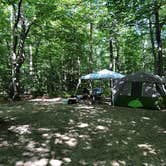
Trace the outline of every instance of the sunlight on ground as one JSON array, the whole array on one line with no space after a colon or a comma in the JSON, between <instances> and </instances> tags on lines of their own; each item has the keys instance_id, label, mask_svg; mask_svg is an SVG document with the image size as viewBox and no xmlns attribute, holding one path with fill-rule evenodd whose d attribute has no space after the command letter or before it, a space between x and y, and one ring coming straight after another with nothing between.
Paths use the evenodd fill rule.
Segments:
<instances>
[{"instance_id":1,"label":"sunlight on ground","mask_svg":"<svg viewBox=\"0 0 166 166\"><path fill-rule=\"evenodd\" d=\"M22 162L24 161L17 161L15 165L18 166L46 166L48 163L48 159L44 158L43 159L39 159L39 160L34 158L34 159L31 160L33 161Z\"/></svg>"},{"instance_id":2,"label":"sunlight on ground","mask_svg":"<svg viewBox=\"0 0 166 166\"><path fill-rule=\"evenodd\" d=\"M12 126L9 128L8 129L8 130L16 133L21 135L24 134L30 134L31 133L31 129L30 125L21 125L17 126Z\"/></svg>"},{"instance_id":3,"label":"sunlight on ground","mask_svg":"<svg viewBox=\"0 0 166 166\"><path fill-rule=\"evenodd\" d=\"M148 117L142 117L143 120L150 120L150 118Z\"/></svg>"},{"instance_id":4,"label":"sunlight on ground","mask_svg":"<svg viewBox=\"0 0 166 166\"><path fill-rule=\"evenodd\" d=\"M63 161L57 160L53 160L53 159L49 161L49 164L52 166L61 166L62 162Z\"/></svg>"},{"instance_id":5,"label":"sunlight on ground","mask_svg":"<svg viewBox=\"0 0 166 166\"><path fill-rule=\"evenodd\" d=\"M52 98L50 99L41 98L37 99L32 99L28 101L32 101L39 102L37 101L50 102L62 102L62 98Z\"/></svg>"},{"instance_id":6,"label":"sunlight on ground","mask_svg":"<svg viewBox=\"0 0 166 166\"><path fill-rule=\"evenodd\" d=\"M62 161L54 159L49 160L45 158L41 159L40 159L35 158L31 159L31 161L24 162L22 161L17 161L15 165L18 166L47 166L49 164L51 166L61 166L62 165ZM67 159L68 161L71 159Z\"/></svg>"},{"instance_id":7,"label":"sunlight on ground","mask_svg":"<svg viewBox=\"0 0 166 166\"><path fill-rule=\"evenodd\" d=\"M111 166L125 166L127 164L125 163L127 162L123 161L118 160L120 161L114 161L116 160L112 161L111 164L110 162Z\"/></svg>"},{"instance_id":8,"label":"sunlight on ground","mask_svg":"<svg viewBox=\"0 0 166 166\"><path fill-rule=\"evenodd\" d=\"M32 153L37 153L44 154L50 151L50 149L45 147L48 145L44 144L43 143L41 147L39 145L37 146L36 142L32 141L30 141L25 148L26 149L29 151L34 152ZM43 145L45 146L43 147L42 148Z\"/></svg>"},{"instance_id":9,"label":"sunlight on ground","mask_svg":"<svg viewBox=\"0 0 166 166\"><path fill-rule=\"evenodd\" d=\"M89 126L87 123L81 123L77 126L80 128L85 128Z\"/></svg>"},{"instance_id":10,"label":"sunlight on ground","mask_svg":"<svg viewBox=\"0 0 166 166\"><path fill-rule=\"evenodd\" d=\"M160 127L161 126L155 125L153 128L157 130L158 133L163 133L164 134L165 133L165 129Z\"/></svg>"},{"instance_id":11,"label":"sunlight on ground","mask_svg":"<svg viewBox=\"0 0 166 166\"><path fill-rule=\"evenodd\" d=\"M57 104L62 104L63 103L63 99L61 98L52 98L50 99L41 98L37 99L32 99L28 101L33 102L34 102L35 105L44 105Z\"/></svg>"},{"instance_id":12,"label":"sunlight on ground","mask_svg":"<svg viewBox=\"0 0 166 166\"><path fill-rule=\"evenodd\" d=\"M66 144L71 147L75 147L77 144L77 140L75 138L71 138L67 141L65 141L65 145Z\"/></svg>"},{"instance_id":13,"label":"sunlight on ground","mask_svg":"<svg viewBox=\"0 0 166 166\"><path fill-rule=\"evenodd\" d=\"M148 143L144 144L140 144L136 145L141 149L146 150L148 150L143 152L144 155L147 155L147 152L151 153L152 154L156 154L156 150L152 147L153 146L148 144Z\"/></svg>"},{"instance_id":14,"label":"sunlight on ground","mask_svg":"<svg viewBox=\"0 0 166 166\"><path fill-rule=\"evenodd\" d=\"M97 128L95 129L102 130L103 130L107 131L108 129L108 128L104 126L99 125L95 127Z\"/></svg>"},{"instance_id":15,"label":"sunlight on ground","mask_svg":"<svg viewBox=\"0 0 166 166\"><path fill-rule=\"evenodd\" d=\"M75 147L77 144L77 140L76 139L65 135L60 135L62 134L58 133L56 135L55 133L56 139L55 140L55 144L60 143L64 143L70 147Z\"/></svg>"},{"instance_id":16,"label":"sunlight on ground","mask_svg":"<svg viewBox=\"0 0 166 166\"><path fill-rule=\"evenodd\" d=\"M4 140L0 140L0 148L4 147L8 147L9 145L9 143L8 142Z\"/></svg>"},{"instance_id":17,"label":"sunlight on ground","mask_svg":"<svg viewBox=\"0 0 166 166\"><path fill-rule=\"evenodd\" d=\"M35 102L18 104L0 106L1 110L5 110L1 114L0 129L0 162L5 165L28 166L44 166L81 165L85 165L102 166L106 165L115 166L124 166L132 164L137 166L142 165L154 165L154 161L158 165L164 165L166 162L165 155L165 136L166 132L165 123L165 113L161 114L150 110L141 110L118 108L101 105L88 105L74 104L76 105L54 104L59 100L54 100L54 102Z\"/></svg>"},{"instance_id":18,"label":"sunlight on ground","mask_svg":"<svg viewBox=\"0 0 166 166\"><path fill-rule=\"evenodd\" d=\"M50 131L50 129L48 128L38 128L38 131Z\"/></svg>"},{"instance_id":19,"label":"sunlight on ground","mask_svg":"<svg viewBox=\"0 0 166 166\"><path fill-rule=\"evenodd\" d=\"M88 109L94 109L94 106L88 105L79 105L75 108L82 109L90 110Z\"/></svg>"}]
</instances>

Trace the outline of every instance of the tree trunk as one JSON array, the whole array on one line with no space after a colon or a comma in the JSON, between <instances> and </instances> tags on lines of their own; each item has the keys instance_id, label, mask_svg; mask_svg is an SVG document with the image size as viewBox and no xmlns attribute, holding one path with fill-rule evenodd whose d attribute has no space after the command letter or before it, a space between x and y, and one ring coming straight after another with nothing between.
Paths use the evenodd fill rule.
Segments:
<instances>
[{"instance_id":1,"label":"tree trunk","mask_svg":"<svg viewBox=\"0 0 166 166\"><path fill-rule=\"evenodd\" d=\"M147 64L146 60L146 56L147 52L146 54L147 45L147 41L145 41L147 40L143 41L143 55L142 59L143 57L143 62L142 67L145 73L146 69L146 64Z\"/></svg>"},{"instance_id":2,"label":"tree trunk","mask_svg":"<svg viewBox=\"0 0 166 166\"><path fill-rule=\"evenodd\" d=\"M112 72L114 69L114 65L115 67L114 62L113 50L113 46L112 35L111 30L110 32L109 46L110 59L110 63L109 68ZM113 86L113 82L112 78L109 82L111 90L111 96L110 94L111 103L112 105L112 92Z\"/></svg>"},{"instance_id":3,"label":"tree trunk","mask_svg":"<svg viewBox=\"0 0 166 166\"><path fill-rule=\"evenodd\" d=\"M35 45L35 47L34 45L35 49L33 59L33 67L34 81L32 82L37 83L38 83L38 78L39 80L38 75L38 64L37 66L38 58L39 47L40 45L41 39L39 39L35 38L35 42L36 40Z\"/></svg>"},{"instance_id":4,"label":"tree trunk","mask_svg":"<svg viewBox=\"0 0 166 166\"><path fill-rule=\"evenodd\" d=\"M115 64L114 67L115 65L114 70L120 71L119 70L119 44L117 34L115 34L115 47L116 53L115 60Z\"/></svg>"},{"instance_id":5,"label":"tree trunk","mask_svg":"<svg viewBox=\"0 0 166 166\"><path fill-rule=\"evenodd\" d=\"M162 47L161 33L161 29L159 21L159 8L157 2L154 3L156 3L155 6L154 12L155 18L155 30L156 34L157 50L158 59L157 64L157 74L160 76L164 75L163 74L163 62Z\"/></svg>"},{"instance_id":6,"label":"tree trunk","mask_svg":"<svg viewBox=\"0 0 166 166\"><path fill-rule=\"evenodd\" d=\"M18 12L19 15L15 14L17 13L15 6L13 4L11 11L11 27L12 31L11 40L11 81L9 87L9 97L13 100L19 99L19 71L20 73L17 63L17 51L18 39L17 30L18 20L19 22L18 17L20 17L20 12Z\"/></svg>"},{"instance_id":7,"label":"tree trunk","mask_svg":"<svg viewBox=\"0 0 166 166\"><path fill-rule=\"evenodd\" d=\"M119 48L118 33L118 27L117 29L118 25L118 20L116 19L114 19L112 23L113 29L114 27L114 40L115 54L113 58L114 62L113 68L114 72L115 70L119 70Z\"/></svg>"},{"instance_id":8,"label":"tree trunk","mask_svg":"<svg viewBox=\"0 0 166 166\"><path fill-rule=\"evenodd\" d=\"M32 79L34 74L33 63L33 55L32 46L30 43L29 48L29 74L31 79Z\"/></svg>"},{"instance_id":9,"label":"tree trunk","mask_svg":"<svg viewBox=\"0 0 166 166\"><path fill-rule=\"evenodd\" d=\"M18 4L12 4L11 17L11 28L12 32L11 39L11 67L11 81L9 87L9 97L13 100L18 100L20 97L20 71L23 64L25 60L25 40L28 33L32 24L31 22L27 28L26 30L25 19L23 13L22 0L19 0Z\"/></svg>"},{"instance_id":10,"label":"tree trunk","mask_svg":"<svg viewBox=\"0 0 166 166\"><path fill-rule=\"evenodd\" d=\"M54 71L54 67L51 55L49 55L49 64L50 68L47 81L47 90L48 94L52 96L54 92L55 88L54 90L54 83L55 85L54 78L55 78L54 75L55 74Z\"/></svg>"},{"instance_id":11,"label":"tree trunk","mask_svg":"<svg viewBox=\"0 0 166 166\"><path fill-rule=\"evenodd\" d=\"M93 24L91 21L90 26L90 53L89 58L90 68L90 72L93 72Z\"/></svg>"},{"instance_id":12,"label":"tree trunk","mask_svg":"<svg viewBox=\"0 0 166 166\"><path fill-rule=\"evenodd\" d=\"M112 70L113 70L113 63L114 65L113 58L113 48L112 35L110 31L109 47L110 58L110 62L109 69Z\"/></svg>"},{"instance_id":13,"label":"tree trunk","mask_svg":"<svg viewBox=\"0 0 166 166\"><path fill-rule=\"evenodd\" d=\"M152 48L152 52L154 60L154 74L157 74L157 60L155 47L154 40L154 35L153 31L151 18L149 18L149 27L150 37Z\"/></svg>"}]
</instances>

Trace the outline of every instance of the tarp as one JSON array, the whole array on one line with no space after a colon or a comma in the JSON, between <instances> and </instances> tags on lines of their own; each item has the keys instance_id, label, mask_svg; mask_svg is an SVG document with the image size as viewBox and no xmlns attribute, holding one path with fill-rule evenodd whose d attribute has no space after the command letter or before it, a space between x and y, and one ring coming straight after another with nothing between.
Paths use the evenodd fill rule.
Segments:
<instances>
[{"instance_id":1,"label":"tarp","mask_svg":"<svg viewBox=\"0 0 166 166\"><path fill-rule=\"evenodd\" d=\"M81 80L99 80L102 79L100 80L104 79L102 80L107 79L119 79L124 77L124 75L116 72L105 69L100 71L92 73L91 73L81 77Z\"/></svg>"}]
</instances>

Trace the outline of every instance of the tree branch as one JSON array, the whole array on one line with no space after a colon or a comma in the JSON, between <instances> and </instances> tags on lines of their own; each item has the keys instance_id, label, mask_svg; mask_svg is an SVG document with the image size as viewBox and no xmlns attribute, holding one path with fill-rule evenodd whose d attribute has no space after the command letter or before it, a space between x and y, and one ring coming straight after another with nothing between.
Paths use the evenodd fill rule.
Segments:
<instances>
[{"instance_id":1,"label":"tree branch","mask_svg":"<svg viewBox=\"0 0 166 166\"><path fill-rule=\"evenodd\" d=\"M35 20L33 20L29 25L25 33L25 38L26 38L29 32L32 25L34 24Z\"/></svg>"},{"instance_id":2,"label":"tree branch","mask_svg":"<svg viewBox=\"0 0 166 166\"><path fill-rule=\"evenodd\" d=\"M18 9L17 16L14 26L16 28L18 24L20 17L21 9L21 5L23 0L20 0L18 4ZM15 11L15 7L13 3L12 5Z\"/></svg>"}]
</instances>

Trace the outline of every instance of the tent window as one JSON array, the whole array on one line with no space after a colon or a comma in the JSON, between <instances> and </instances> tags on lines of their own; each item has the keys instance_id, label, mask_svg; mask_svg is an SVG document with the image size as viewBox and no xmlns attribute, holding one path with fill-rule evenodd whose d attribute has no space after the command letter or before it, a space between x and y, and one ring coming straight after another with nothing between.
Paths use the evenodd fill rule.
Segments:
<instances>
[{"instance_id":1,"label":"tent window","mask_svg":"<svg viewBox=\"0 0 166 166\"><path fill-rule=\"evenodd\" d=\"M131 96L138 97L142 96L142 82L132 82L131 91Z\"/></svg>"},{"instance_id":2,"label":"tent window","mask_svg":"<svg viewBox=\"0 0 166 166\"><path fill-rule=\"evenodd\" d=\"M157 87L155 83L150 83L147 82L143 83L143 96L148 97L155 97L160 96L160 94Z\"/></svg>"},{"instance_id":3,"label":"tent window","mask_svg":"<svg viewBox=\"0 0 166 166\"><path fill-rule=\"evenodd\" d=\"M131 90L130 86L131 86L130 82L125 82L123 85L122 89L120 93L120 95L131 96Z\"/></svg>"}]
</instances>

